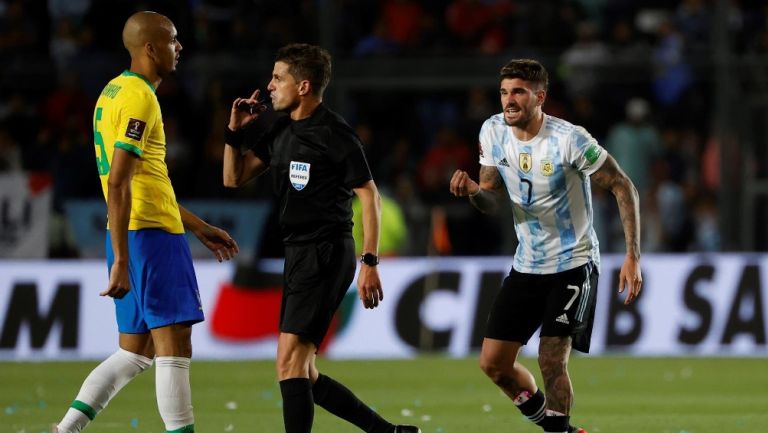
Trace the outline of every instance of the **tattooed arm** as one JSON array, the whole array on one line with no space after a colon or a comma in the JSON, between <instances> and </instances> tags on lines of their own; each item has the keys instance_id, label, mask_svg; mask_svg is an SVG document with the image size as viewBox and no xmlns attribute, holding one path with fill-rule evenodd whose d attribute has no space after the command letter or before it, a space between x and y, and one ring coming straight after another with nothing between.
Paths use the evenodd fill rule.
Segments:
<instances>
[{"instance_id":1,"label":"tattooed arm","mask_svg":"<svg viewBox=\"0 0 768 433\"><path fill-rule=\"evenodd\" d=\"M485 166L481 166L480 171L480 183L474 182L464 170L456 170L452 177L450 184L450 192L458 197L468 196L471 204L482 212L488 214L495 214L499 205L499 199L503 189L503 183L496 167Z\"/></svg>"},{"instance_id":2,"label":"tattooed arm","mask_svg":"<svg viewBox=\"0 0 768 433\"><path fill-rule=\"evenodd\" d=\"M602 166L591 176L591 180L596 184L608 190L615 196L618 206L624 232L627 252L625 260L622 266L619 281L619 292L623 292L626 285L630 289L625 300L625 304L629 304L638 296L641 289L642 279L639 263L640 255L640 217L638 192L629 178L618 165L614 158L609 155Z\"/></svg>"}]
</instances>

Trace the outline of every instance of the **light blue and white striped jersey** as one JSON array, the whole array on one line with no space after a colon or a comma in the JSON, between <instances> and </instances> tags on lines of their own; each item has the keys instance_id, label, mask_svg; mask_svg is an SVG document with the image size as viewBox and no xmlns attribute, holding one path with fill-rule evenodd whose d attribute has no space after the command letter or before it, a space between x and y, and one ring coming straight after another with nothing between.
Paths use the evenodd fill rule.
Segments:
<instances>
[{"instance_id":1,"label":"light blue and white striped jersey","mask_svg":"<svg viewBox=\"0 0 768 433\"><path fill-rule=\"evenodd\" d=\"M538 135L527 141L518 140L500 113L485 120L480 132L480 164L497 168L505 184L512 202L515 229L519 243L514 259L513 268L520 273L549 274L565 271L582 265L591 260L599 267L599 241L592 225L593 221L590 182L589 176L603 164L608 154L584 128L546 114Z\"/></svg>"}]
</instances>

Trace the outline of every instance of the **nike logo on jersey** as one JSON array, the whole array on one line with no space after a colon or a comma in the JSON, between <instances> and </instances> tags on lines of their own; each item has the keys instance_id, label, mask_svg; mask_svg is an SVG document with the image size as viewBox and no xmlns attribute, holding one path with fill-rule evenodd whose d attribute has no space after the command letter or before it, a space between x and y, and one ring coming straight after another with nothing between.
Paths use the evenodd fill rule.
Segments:
<instances>
[{"instance_id":1,"label":"nike logo on jersey","mask_svg":"<svg viewBox=\"0 0 768 433\"><path fill-rule=\"evenodd\" d=\"M565 313L556 318L556 322L562 323L568 325L569 323L569 321L567 316Z\"/></svg>"}]
</instances>

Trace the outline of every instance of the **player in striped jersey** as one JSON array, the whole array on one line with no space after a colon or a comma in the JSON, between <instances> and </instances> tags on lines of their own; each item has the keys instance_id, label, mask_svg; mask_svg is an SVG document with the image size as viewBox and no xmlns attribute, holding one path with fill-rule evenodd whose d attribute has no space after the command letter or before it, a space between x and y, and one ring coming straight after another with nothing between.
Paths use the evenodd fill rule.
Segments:
<instances>
[{"instance_id":1,"label":"player in striped jersey","mask_svg":"<svg viewBox=\"0 0 768 433\"><path fill-rule=\"evenodd\" d=\"M109 283L101 295L114 298L119 336L119 349L90 373L63 419L52 429L54 433L77 433L84 429L123 387L156 361L156 397L159 411L168 433L194 433L194 424L189 377L191 350L191 326L204 318L190 252L184 233L187 228L222 261L237 253L237 245L225 231L206 223L177 203L165 162L166 145L161 113L155 90L162 80L175 71L181 49L175 26L168 18L153 12L138 12L128 19L123 30L123 42L131 57L131 68L109 82L98 99L94 113L94 140L97 166L107 204L108 226L106 243Z\"/></svg>"},{"instance_id":2,"label":"player in striped jersey","mask_svg":"<svg viewBox=\"0 0 768 433\"><path fill-rule=\"evenodd\" d=\"M476 208L487 213L494 212L505 188L512 203L514 222L519 243L511 270L494 302L489 318L480 358L481 368L513 401L522 413L549 433L586 432L569 424L573 392L567 368L571 348L588 353L594 315L600 255L598 241L592 226L591 182L611 191L617 201L625 234L627 253L620 272L619 291L628 290L624 303L631 303L641 291L639 199L635 187L616 162L585 129L544 113L541 108L547 96L548 74L538 61L523 59L510 61L500 71L500 96L503 112L487 119L480 131L480 183L473 181L465 171L457 170L451 179L450 190L456 196L467 197ZM517 360L520 350L541 325L539 359L546 395L539 390L532 374Z\"/></svg>"}]
</instances>

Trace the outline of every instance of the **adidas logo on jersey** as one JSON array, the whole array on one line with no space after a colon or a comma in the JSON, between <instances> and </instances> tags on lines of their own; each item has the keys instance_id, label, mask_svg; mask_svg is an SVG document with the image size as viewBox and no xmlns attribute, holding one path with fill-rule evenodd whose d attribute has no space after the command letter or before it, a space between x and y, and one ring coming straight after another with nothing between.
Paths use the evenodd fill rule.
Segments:
<instances>
[{"instance_id":1,"label":"adidas logo on jersey","mask_svg":"<svg viewBox=\"0 0 768 433\"><path fill-rule=\"evenodd\" d=\"M498 162L498 165L501 166L509 167L510 166L506 158L504 158Z\"/></svg>"},{"instance_id":2,"label":"adidas logo on jersey","mask_svg":"<svg viewBox=\"0 0 768 433\"><path fill-rule=\"evenodd\" d=\"M562 323L567 325L568 323L569 325L569 321L566 314L564 312L563 314L556 318L556 322Z\"/></svg>"}]
</instances>

